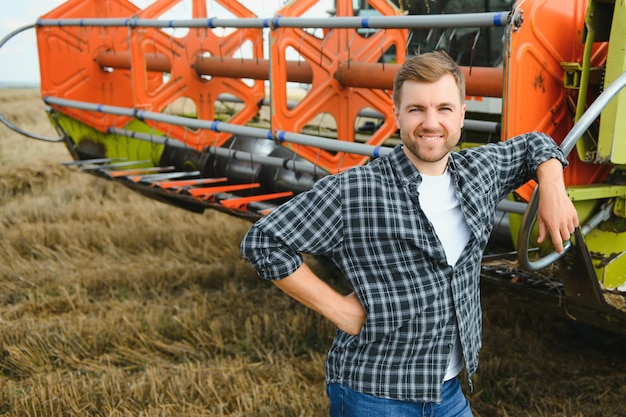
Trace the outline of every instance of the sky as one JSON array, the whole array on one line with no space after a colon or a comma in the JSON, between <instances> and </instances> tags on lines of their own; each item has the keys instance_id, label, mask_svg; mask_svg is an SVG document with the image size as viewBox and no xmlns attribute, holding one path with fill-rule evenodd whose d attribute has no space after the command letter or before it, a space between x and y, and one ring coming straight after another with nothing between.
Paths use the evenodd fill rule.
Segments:
<instances>
[{"instance_id":1,"label":"sky","mask_svg":"<svg viewBox=\"0 0 626 417\"><path fill-rule=\"evenodd\" d=\"M21 33L7 42L0 50L0 83L38 83L39 75L35 30L32 29ZM5 1L0 14L0 35L2 39L13 31L24 26L35 23L38 17L46 13L61 4L64 0L23 0L19 1Z\"/></svg>"},{"instance_id":2,"label":"sky","mask_svg":"<svg viewBox=\"0 0 626 417\"><path fill-rule=\"evenodd\" d=\"M35 29L33 28L22 32L9 40L0 50L0 84L39 84L39 67ZM16 29L36 23L37 19L61 5L66 0L4 0L0 17L0 38L2 39ZM242 0L258 17L269 17L284 4L286 0ZM330 8L331 0L321 0L319 4L319 9L311 13L321 12L320 16L324 16L324 11ZM211 15L215 14L219 17L231 17L230 15L220 16L214 0L206 0ZM182 0L175 10L184 13L185 10L190 10L191 0ZM132 3L143 9L154 1L148 0L133 0ZM188 15L172 16L167 17L184 19L191 17L190 11Z\"/></svg>"}]
</instances>

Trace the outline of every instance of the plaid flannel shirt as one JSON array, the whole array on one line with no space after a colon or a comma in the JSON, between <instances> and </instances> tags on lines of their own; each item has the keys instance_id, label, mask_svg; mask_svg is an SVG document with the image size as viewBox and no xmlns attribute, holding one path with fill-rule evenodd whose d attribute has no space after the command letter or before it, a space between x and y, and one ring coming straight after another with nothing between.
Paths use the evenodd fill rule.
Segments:
<instances>
[{"instance_id":1,"label":"plaid flannel shirt","mask_svg":"<svg viewBox=\"0 0 626 417\"><path fill-rule=\"evenodd\" d=\"M302 265L301 252L327 256L339 267L365 309L367 318L359 335L353 336L338 330L326 360L327 383L339 382L357 391L380 397L421 402L440 402L442 385L457 326L469 379L476 372L481 344L482 318L479 289L481 258L492 230L497 202L535 175L537 166L548 159L557 158L566 165L562 152L547 135L530 132L506 141L453 152L448 163L462 211L471 232L470 240L454 267L447 264L444 249L419 204L418 192L421 176L398 145L390 154L362 166L319 180L312 189L295 197L254 224L242 242L241 250L263 279L283 279Z\"/></svg>"}]
</instances>

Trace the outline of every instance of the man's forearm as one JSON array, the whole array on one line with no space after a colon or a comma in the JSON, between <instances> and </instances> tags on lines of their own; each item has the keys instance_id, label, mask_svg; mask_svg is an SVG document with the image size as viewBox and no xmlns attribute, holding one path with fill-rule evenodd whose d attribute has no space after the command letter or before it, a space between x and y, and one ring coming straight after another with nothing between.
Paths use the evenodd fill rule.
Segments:
<instances>
[{"instance_id":1,"label":"man's forearm","mask_svg":"<svg viewBox=\"0 0 626 417\"><path fill-rule=\"evenodd\" d=\"M544 162L538 166L536 173L539 185L540 195L537 215L538 227L539 231L538 242L541 243L549 236L556 251L560 253L563 251L563 241L568 240L573 231L579 224L578 218L576 210L567 194L563 174L563 165L558 159L551 159Z\"/></svg>"},{"instance_id":2,"label":"man's forearm","mask_svg":"<svg viewBox=\"0 0 626 417\"><path fill-rule=\"evenodd\" d=\"M557 159L549 159L538 166L536 173L539 184L546 183L552 183L558 186L564 186L563 168L563 164Z\"/></svg>"},{"instance_id":3,"label":"man's forearm","mask_svg":"<svg viewBox=\"0 0 626 417\"><path fill-rule=\"evenodd\" d=\"M275 285L287 294L299 302L323 315L337 325L341 330L354 335L358 334L365 320L365 313L360 303L354 294L350 294L345 296L336 291L314 274L306 264L304 264L292 274L285 278L273 281Z\"/></svg>"}]
</instances>

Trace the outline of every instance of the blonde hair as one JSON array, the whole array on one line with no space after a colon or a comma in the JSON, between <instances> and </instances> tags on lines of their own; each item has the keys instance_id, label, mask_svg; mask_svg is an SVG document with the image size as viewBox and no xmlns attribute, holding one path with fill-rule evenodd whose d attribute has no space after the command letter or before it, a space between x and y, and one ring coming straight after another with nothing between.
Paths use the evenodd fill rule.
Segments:
<instances>
[{"instance_id":1,"label":"blonde hair","mask_svg":"<svg viewBox=\"0 0 626 417\"><path fill-rule=\"evenodd\" d=\"M462 72L460 68L445 51L434 51L415 56L409 59L403 64L394 77L393 94L393 100L396 107L400 107L401 97L401 90L405 81L412 81L424 83L432 83L437 81L445 75L450 74L453 76L460 91L460 96L461 102L464 102L465 96L465 80Z\"/></svg>"}]
</instances>

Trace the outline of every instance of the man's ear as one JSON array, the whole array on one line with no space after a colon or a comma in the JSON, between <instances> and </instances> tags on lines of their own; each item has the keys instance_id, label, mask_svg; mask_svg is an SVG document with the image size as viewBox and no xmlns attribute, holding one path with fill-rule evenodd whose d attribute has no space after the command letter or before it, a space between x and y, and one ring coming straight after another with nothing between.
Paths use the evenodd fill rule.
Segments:
<instances>
[{"instance_id":1,"label":"man's ear","mask_svg":"<svg viewBox=\"0 0 626 417\"><path fill-rule=\"evenodd\" d=\"M466 112L466 104L462 104L461 109L462 116L461 119L461 126L459 127L463 128L464 127L464 123Z\"/></svg>"},{"instance_id":2,"label":"man's ear","mask_svg":"<svg viewBox=\"0 0 626 417\"><path fill-rule=\"evenodd\" d=\"M394 104L393 109L393 113L396 125L397 128L400 129L399 114L397 107Z\"/></svg>"}]
</instances>

